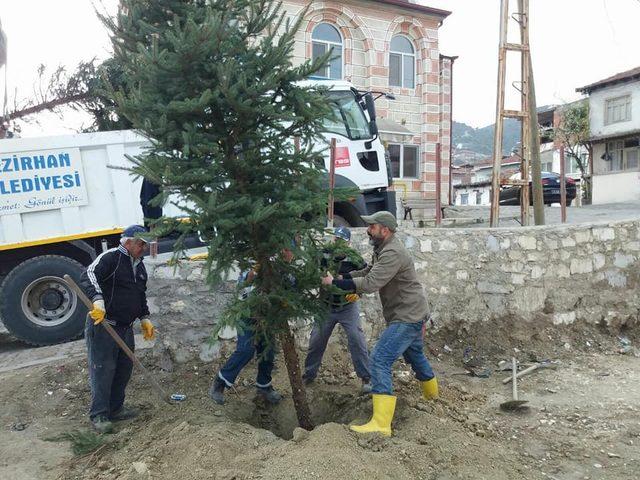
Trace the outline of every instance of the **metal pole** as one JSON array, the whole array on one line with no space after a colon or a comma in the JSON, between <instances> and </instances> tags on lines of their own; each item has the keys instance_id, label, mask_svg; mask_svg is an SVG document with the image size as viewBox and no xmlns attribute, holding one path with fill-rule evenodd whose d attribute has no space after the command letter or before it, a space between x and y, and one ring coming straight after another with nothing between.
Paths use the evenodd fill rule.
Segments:
<instances>
[{"instance_id":1,"label":"metal pole","mask_svg":"<svg viewBox=\"0 0 640 480\"><path fill-rule=\"evenodd\" d=\"M442 191L441 184L441 144L438 142L436 145L436 160L435 164L436 172L436 182L435 217L435 222L436 226L440 226L442 219L441 196Z\"/></svg>"},{"instance_id":2,"label":"metal pole","mask_svg":"<svg viewBox=\"0 0 640 480\"><path fill-rule=\"evenodd\" d=\"M509 4L508 0L501 0L500 31L500 36L498 66L498 71L496 113L496 125L494 133L493 171L492 182L490 224L491 227L497 227L499 223L499 204L500 178L502 158L503 121L502 116L502 112L504 108L506 63L507 24L509 17Z\"/></svg>"},{"instance_id":3,"label":"metal pole","mask_svg":"<svg viewBox=\"0 0 640 480\"><path fill-rule=\"evenodd\" d=\"M448 57L450 61L450 81L449 124L449 150L448 154L449 172L448 193L449 205L454 205L453 199L452 182L452 161L453 139L453 73L454 61L459 57L454 56L452 57Z\"/></svg>"},{"instance_id":4,"label":"metal pole","mask_svg":"<svg viewBox=\"0 0 640 480\"><path fill-rule=\"evenodd\" d=\"M336 139L332 137L330 145L330 156L329 179L329 185L328 208L328 227L333 229L334 217L334 198L335 176L335 168L336 146Z\"/></svg>"},{"instance_id":5,"label":"metal pole","mask_svg":"<svg viewBox=\"0 0 640 480\"><path fill-rule=\"evenodd\" d=\"M560 147L560 192L561 214L561 222L565 224L567 219L566 214L566 198L565 159L565 153L564 142Z\"/></svg>"}]
</instances>

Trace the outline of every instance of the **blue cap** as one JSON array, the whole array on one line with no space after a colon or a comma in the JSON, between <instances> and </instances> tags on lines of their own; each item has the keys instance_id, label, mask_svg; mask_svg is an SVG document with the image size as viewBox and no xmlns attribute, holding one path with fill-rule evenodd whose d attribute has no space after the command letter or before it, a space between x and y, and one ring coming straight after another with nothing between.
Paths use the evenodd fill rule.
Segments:
<instances>
[{"instance_id":1,"label":"blue cap","mask_svg":"<svg viewBox=\"0 0 640 480\"><path fill-rule=\"evenodd\" d=\"M337 237L342 239L346 241L350 241L351 236L351 232L348 228L343 226L340 226L335 228L333 234Z\"/></svg>"},{"instance_id":2,"label":"blue cap","mask_svg":"<svg viewBox=\"0 0 640 480\"><path fill-rule=\"evenodd\" d=\"M121 236L124 238L137 238L146 242L147 240L138 236L143 234L148 233L147 229L140 225L131 225L126 228L123 232Z\"/></svg>"}]
</instances>

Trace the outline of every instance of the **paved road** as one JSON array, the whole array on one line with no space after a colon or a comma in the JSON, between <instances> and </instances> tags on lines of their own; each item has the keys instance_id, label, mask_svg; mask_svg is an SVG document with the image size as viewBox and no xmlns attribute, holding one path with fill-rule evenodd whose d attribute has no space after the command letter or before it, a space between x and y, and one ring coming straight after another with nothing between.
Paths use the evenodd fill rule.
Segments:
<instances>
[{"instance_id":1,"label":"paved road","mask_svg":"<svg viewBox=\"0 0 640 480\"><path fill-rule=\"evenodd\" d=\"M640 202L623 203L600 205L589 205L578 207L567 207L567 223L575 224L640 219ZM470 226L487 227L490 210L490 206L455 206L445 208L444 214L445 218L459 218L482 219L486 222L474 224ZM519 226L520 206L500 206L500 227ZM545 225L561 224L561 210L558 204L545 208ZM514 220L515 216L519 221Z\"/></svg>"}]
</instances>

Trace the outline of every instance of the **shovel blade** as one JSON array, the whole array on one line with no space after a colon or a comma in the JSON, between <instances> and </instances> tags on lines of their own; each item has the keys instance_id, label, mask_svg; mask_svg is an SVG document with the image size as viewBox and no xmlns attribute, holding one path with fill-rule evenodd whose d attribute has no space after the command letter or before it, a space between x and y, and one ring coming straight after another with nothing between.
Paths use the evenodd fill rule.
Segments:
<instances>
[{"instance_id":1,"label":"shovel blade","mask_svg":"<svg viewBox=\"0 0 640 480\"><path fill-rule=\"evenodd\" d=\"M509 400L500 404L500 409L504 411L525 411L529 409L529 405L525 405L529 402L526 400Z\"/></svg>"}]
</instances>

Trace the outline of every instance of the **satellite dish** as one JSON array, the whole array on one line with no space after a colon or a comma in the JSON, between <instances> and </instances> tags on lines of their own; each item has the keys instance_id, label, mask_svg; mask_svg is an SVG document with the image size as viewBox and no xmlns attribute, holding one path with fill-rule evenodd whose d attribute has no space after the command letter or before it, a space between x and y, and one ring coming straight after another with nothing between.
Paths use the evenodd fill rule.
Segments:
<instances>
[{"instance_id":1,"label":"satellite dish","mask_svg":"<svg viewBox=\"0 0 640 480\"><path fill-rule=\"evenodd\" d=\"M607 152L605 152L600 158L605 161L610 161L612 160L612 156Z\"/></svg>"}]
</instances>

